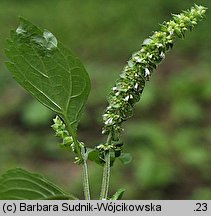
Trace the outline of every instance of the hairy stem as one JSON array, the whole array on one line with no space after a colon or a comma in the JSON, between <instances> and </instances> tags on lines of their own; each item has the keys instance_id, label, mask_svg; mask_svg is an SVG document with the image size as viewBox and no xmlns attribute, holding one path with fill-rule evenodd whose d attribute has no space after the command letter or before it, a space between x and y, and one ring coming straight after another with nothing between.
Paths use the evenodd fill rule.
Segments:
<instances>
[{"instance_id":1,"label":"hairy stem","mask_svg":"<svg viewBox=\"0 0 211 216\"><path fill-rule=\"evenodd\" d=\"M90 192L89 185L88 170L86 160L85 153L85 149L84 147L80 147L79 143L77 146L78 146L78 150L80 151L80 153L78 152L78 155L81 155L79 157L81 156L82 163L83 179L83 188L85 200L90 200ZM74 140L74 141L78 143L77 139Z\"/></svg>"},{"instance_id":2,"label":"hairy stem","mask_svg":"<svg viewBox=\"0 0 211 216\"><path fill-rule=\"evenodd\" d=\"M100 199L103 200L105 199L106 201L108 194L109 185L110 177L110 151L109 149L103 154L105 154L104 156L105 162L103 170L103 176L101 190ZM111 143L111 139L112 137L110 133L108 136L108 138L106 144L107 145L109 146Z\"/></svg>"},{"instance_id":3,"label":"hairy stem","mask_svg":"<svg viewBox=\"0 0 211 216\"><path fill-rule=\"evenodd\" d=\"M108 152L105 152L105 162L103 170L103 177L101 190L100 199L102 200L106 200L107 198L109 186L110 176L110 152L108 149Z\"/></svg>"},{"instance_id":4,"label":"hairy stem","mask_svg":"<svg viewBox=\"0 0 211 216\"><path fill-rule=\"evenodd\" d=\"M90 191L89 186L88 171L87 164L85 158L83 160L82 166L83 174L83 188L85 200L90 200ZM85 152L82 152L82 155L84 158Z\"/></svg>"},{"instance_id":5,"label":"hairy stem","mask_svg":"<svg viewBox=\"0 0 211 216\"><path fill-rule=\"evenodd\" d=\"M85 160L83 163L83 188L85 200L90 200L90 193L89 184L88 173L87 164Z\"/></svg>"}]
</instances>

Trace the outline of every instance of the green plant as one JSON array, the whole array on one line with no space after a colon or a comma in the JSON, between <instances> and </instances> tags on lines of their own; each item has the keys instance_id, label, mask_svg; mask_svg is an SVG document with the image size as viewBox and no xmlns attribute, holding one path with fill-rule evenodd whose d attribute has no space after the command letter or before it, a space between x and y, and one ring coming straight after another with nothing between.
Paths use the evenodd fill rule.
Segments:
<instances>
[{"instance_id":1,"label":"green plant","mask_svg":"<svg viewBox=\"0 0 211 216\"><path fill-rule=\"evenodd\" d=\"M106 142L98 145L94 148L87 148L85 144L78 140L77 131L77 127L84 109L90 90L90 79L84 67L78 58L77 58L57 40L55 36L49 31L40 29L23 18L20 18L20 24L16 31L11 31L11 37L8 41L8 45L6 50L6 54L10 61L7 64L8 69L12 72L14 79L44 105L57 114L52 127L58 137L62 139L61 147L75 154L75 164L82 165L83 177L83 186L85 199L91 199L90 194L88 176L87 160L93 161L102 166L103 170L102 187L99 199L120 199L124 192L123 188L119 190L110 198L108 194L110 174L110 169L117 158L124 163L129 163L131 159L130 155L122 152L123 143L121 139L122 123L132 116L135 103L139 101L146 83L150 78L152 72L165 57L166 52L172 48L176 37L184 38L186 32L194 27L199 20L203 18L206 10L204 7L195 5L194 7L178 15L174 15L171 21L163 23L160 30L144 41L140 51L134 53L123 70L108 98L109 104L103 115L104 126L102 133L108 136ZM41 176L21 169L17 169L9 171L0 178L0 199L75 199L75 197L63 191Z\"/></svg>"}]
</instances>

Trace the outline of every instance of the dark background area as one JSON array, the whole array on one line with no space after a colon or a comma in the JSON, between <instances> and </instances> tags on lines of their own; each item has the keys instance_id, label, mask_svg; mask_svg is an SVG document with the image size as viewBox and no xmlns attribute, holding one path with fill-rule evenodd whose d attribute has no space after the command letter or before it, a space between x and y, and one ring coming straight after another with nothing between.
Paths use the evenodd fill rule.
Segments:
<instances>
[{"instance_id":1,"label":"dark background area","mask_svg":"<svg viewBox=\"0 0 211 216\"><path fill-rule=\"evenodd\" d=\"M92 87L85 113L79 127L79 135L81 140L91 147L104 141L107 138L101 135L102 121L102 114L107 104L106 97L115 80L131 54L139 49L143 40L160 28L158 24L170 18L172 13L179 13L193 5L192 0L179 0L175 1L159 0L150 0L146 1L136 0L125 1L119 0L91 0L87 1L77 0L29 0L0 0L0 174L9 168L22 167L34 172L40 172L68 191L79 197L83 197L81 177L81 168L72 163L74 159L73 155L59 148L59 141L50 127L54 114L35 100L13 80L4 64L6 60L4 50L10 30L18 27L18 17L22 16L37 25L50 31L80 58L89 72L92 83ZM194 1L208 7L207 16L191 33L187 33L185 40L177 40L173 50L167 54L166 58L145 88L142 99L136 107L135 115L124 126L124 152L130 152L133 157L132 162L126 166L117 161L112 171L110 195L118 188L126 188L124 199L211 199L211 51L211 1ZM97 199L100 190L102 169L99 165L89 163L92 198Z\"/></svg>"}]
</instances>

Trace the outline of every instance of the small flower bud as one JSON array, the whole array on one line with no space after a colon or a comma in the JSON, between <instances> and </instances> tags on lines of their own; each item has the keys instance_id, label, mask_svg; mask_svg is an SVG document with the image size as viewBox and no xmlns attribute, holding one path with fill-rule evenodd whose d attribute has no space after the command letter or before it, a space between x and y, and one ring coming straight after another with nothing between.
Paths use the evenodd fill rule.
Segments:
<instances>
[{"instance_id":1,"label":"small flower bud","mask_svg":"<svg viewBox=\"0 0 211 216\"><path fill-rule=\"evenodd\" d=\"M150 72L148 68L145 68L145 77L146 77L150 76Z\"/></svg>"}]
</instances>

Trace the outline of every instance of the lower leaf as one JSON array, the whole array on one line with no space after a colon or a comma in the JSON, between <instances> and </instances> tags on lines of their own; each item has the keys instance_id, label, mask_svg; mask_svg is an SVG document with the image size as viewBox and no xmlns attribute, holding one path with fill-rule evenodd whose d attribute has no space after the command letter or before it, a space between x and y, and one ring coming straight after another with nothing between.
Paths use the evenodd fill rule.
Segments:
<instances>
[{"instance_id":1,"label":"lower leaf","mask_svg":"<svg viewBox=\"0 0 211 216\"><path fill-rule=\"evenodd\" d=\"M123 188L119 189L118 189L116 193L112 196L110 200L120 200L122 197L125 191L125 189L121 189Z\"/></svg>"},{"instance_id":2,"label":"lower leaf","mask_svg":"<svg viewBox=\"0 0 211 216\"><path fill-rule=\"evenodd\" d=\"M43 200L59 200L66 199L73 200L78 199L73 196L65 192L57 186L39 174L32 173L27 171L20 168L16 168L8 171L0 177L0 200Z\"/></svg>"}]
</instances>

